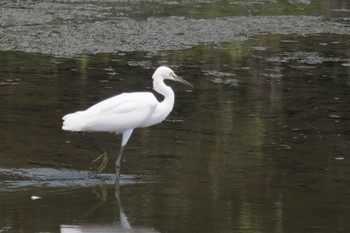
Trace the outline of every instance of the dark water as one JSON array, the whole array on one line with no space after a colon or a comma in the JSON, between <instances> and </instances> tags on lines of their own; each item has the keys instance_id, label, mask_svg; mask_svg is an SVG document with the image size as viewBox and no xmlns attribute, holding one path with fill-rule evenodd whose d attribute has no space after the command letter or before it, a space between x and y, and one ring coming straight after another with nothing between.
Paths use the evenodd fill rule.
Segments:
<instances>
[{"instance_id":1,"label":"dark water","mask_svg":"<svg viewBox=\"0 0 350 233\"><path fill-rule=\"evenodd\" d=\"M60 58L40 54L9 51L0 52L0 162L0 232L350 232L350 165L349 161L350 137L350 39L348 35L326 34L305 35L301 33L284 35L274 34L257 36L241 41L196 46L185 50L164 50L157 53L143 52L125 52L90 55L86 54L70 58ZM167 65L195 86L192 90L175 83L168 83L175 89L176 101L174 110L164 123L148 128L135 130L125 150L120 187L116 189L114 182L114 163L121 137L110 134L89 134L109 151L110 162L105 173L97 175L89 172L90 161L99 154L76 134L61 131L61 117L66 113L85 108L98 101L124 91L152 90L151 75L158 65ZM314 1L310 4L292 3L298 1L280 1L301 14L324 15L349 26L349 6L347 1ZM255 14L277 15L279 7L267 9L274 1L261 1L261 4L239 5L246 10L256 9ZM225 10L215 12L211 17L230 15ZM205 7L199 7L195 17L202 17ZM147 8L144 14L133 12L141 19L154 7ZM187 4L181 2L167 7L174 8Z\"/></svg>"}]
</instances>

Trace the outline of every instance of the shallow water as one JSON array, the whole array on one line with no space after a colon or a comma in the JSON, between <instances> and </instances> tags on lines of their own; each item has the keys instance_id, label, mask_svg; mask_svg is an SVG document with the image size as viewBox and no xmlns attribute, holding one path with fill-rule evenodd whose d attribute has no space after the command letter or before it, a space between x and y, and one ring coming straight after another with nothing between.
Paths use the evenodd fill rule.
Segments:
<instances>
[{"instance_id":1,"label":"shallow water","mask_svg":"<svg viewBox=\"0 0 350 233\"><path fill-rule=\"evenodd\" d=\"M0 51L0 106L1 110L0 133L0 232L349 232L350 210L350 176L348 151L350 147L350 80L349 35L329 33L308 33L266 34L262 31L244 39L217 43L200 43L187 49L160 50L156 53L145 51L87 54L66 58L40 54L9 51ZM109 162L106 172L98 175L89 172L90 162L99 154L78 135L61 131L61 118L64 114L85 108L98 101L124 91L151 91L151 75L156 67L164 64L173 68L175 72L193 84L193 89L174 83L169 83L176 92L175 109L164 123L148 128L135 130L125 150L120 187L114 184L114 163L121 137L111 134L89 134L109 151ZM346 28L350 10L347 1L304 1L304 4L287 3L304 15L326 15ZM251 5L239 4L244 9L256 9L254 16L279 14L275 7L265 13L263 9L283 1L258 1ZM188 12L195 18L202 18L199 6L207 1L198 1ZM188 7L186 1L166 6L152 2L161 9ZM127 16L141 21L150 13L134 12ZM228 13L224 10L215 13L227 17ZM165 17L160 9L155 17Z\"/></svg>"}]
</instances>

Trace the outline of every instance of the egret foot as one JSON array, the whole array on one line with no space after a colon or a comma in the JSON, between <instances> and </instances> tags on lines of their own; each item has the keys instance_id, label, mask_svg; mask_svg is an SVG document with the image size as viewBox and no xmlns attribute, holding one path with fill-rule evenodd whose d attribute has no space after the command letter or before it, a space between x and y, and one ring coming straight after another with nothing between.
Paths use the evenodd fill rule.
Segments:
<instances>
[{"instance_id":1,"label":"egret foot","mask_svg":"<svg viewBox=\"0 0 350 233\"><path fill-rule=\"evenodd\" d=\"M100 155L95 159L91 162L91 169L92 169L97 173L99 173L103 171L106 167L108 163L108 158L107 153L103 153ZM100 159L101 161L99 165L97 165L97 164Z\"/></svg>"}]
</instances>

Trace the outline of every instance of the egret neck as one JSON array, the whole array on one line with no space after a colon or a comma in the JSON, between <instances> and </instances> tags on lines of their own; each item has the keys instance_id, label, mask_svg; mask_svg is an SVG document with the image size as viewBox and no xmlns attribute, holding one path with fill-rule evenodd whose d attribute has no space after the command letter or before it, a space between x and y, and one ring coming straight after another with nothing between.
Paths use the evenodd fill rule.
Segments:
<instances>
[{"instance_id":1,"label":"egret neck","mask_svg":"<svg viewBox=\"0 0 350 233\"><path fill-rule=\"evenodd\" d=\"M155 112L159 122L163 121L169 114L173 108L174 104L175 96L173 90L168 86L164 83L164 80L160 80L156 78L153 81L153 87L155 91L164 96L164 98L158 105Z\"/></svg>"}]
</instances>

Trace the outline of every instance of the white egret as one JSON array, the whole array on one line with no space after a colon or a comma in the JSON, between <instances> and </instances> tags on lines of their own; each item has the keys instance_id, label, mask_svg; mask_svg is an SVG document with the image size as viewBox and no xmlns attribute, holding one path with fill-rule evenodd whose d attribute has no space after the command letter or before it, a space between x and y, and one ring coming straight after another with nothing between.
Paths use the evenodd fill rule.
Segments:
<instances>
[{"instance_id":1,"label":"white egret","mask_svg":"<svg viewBox=\"0 0 350 233\"><path fill-rule=\"evenodd\" d=\"M79 132L88 142L99 150L102 154L93 161L94 163L102 158L101 164L97 169L98 173L106 167L108 159L106 151L82 132L109 132L117 134L122 134L122 141L119 155L116 161L116 174L118 179L119 177L122 157L124 149L134 129L151 126L162 122L169 114L173 108L175 96L173 90L163 82L166 80L171 80L180 82L191 87L191 84L178 76L168 67L162 66L157 68L152 77L153 81L153 89L165 97L160 103L151 92L143 92L123 93L102 101L92 106L86 110L68 114L63 117L63 130L74 131Z\"/></svg>"}]
</instances>

